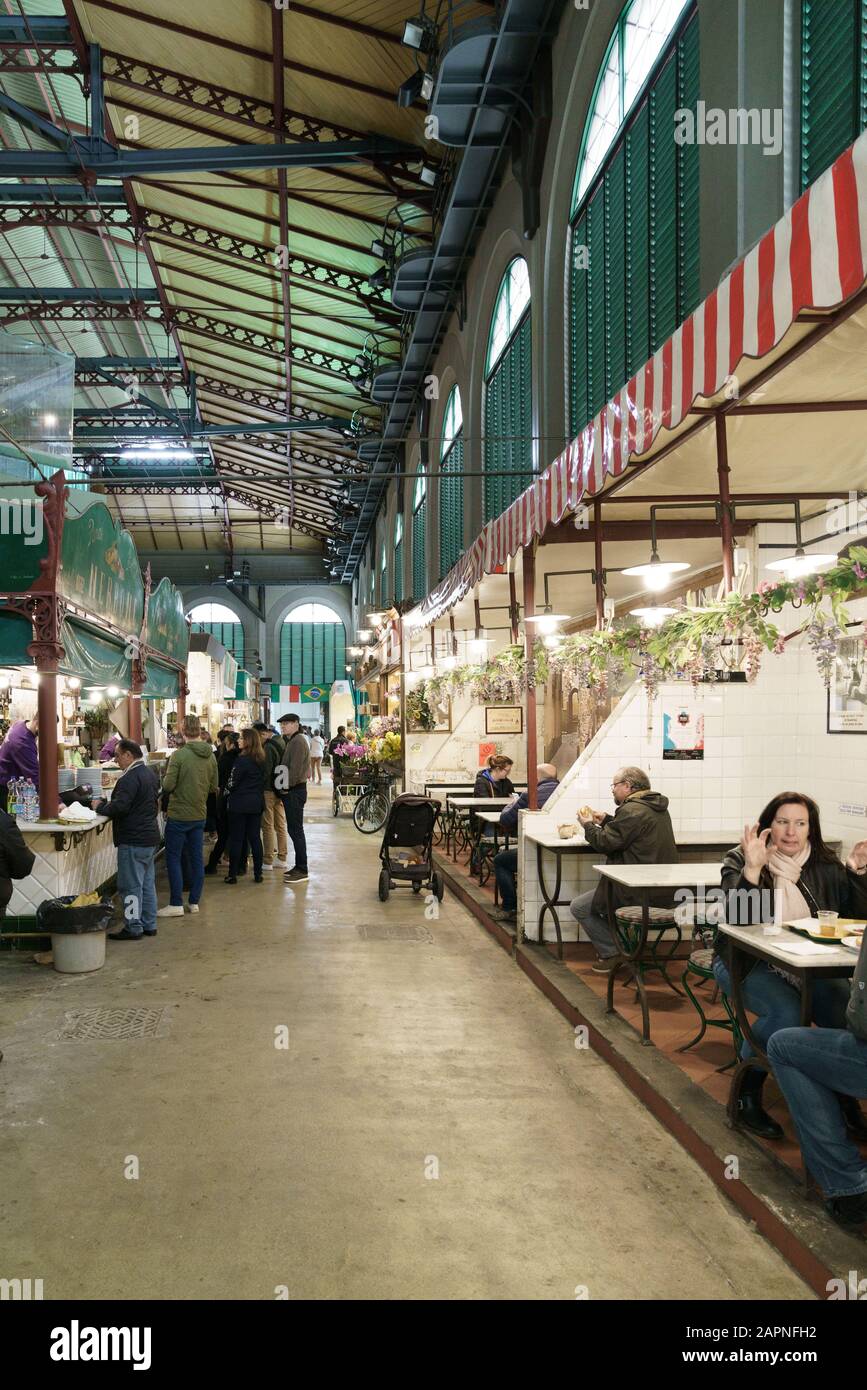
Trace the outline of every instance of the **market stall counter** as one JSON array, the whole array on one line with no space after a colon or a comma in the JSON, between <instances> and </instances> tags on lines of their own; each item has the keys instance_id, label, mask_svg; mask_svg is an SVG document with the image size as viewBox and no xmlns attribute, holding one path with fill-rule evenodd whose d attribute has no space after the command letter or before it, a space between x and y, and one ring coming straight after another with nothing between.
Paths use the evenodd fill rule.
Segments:
<instances>
[{"instance_id":1,"label":"market stall counter","mask_svg":"<svg viewBox=\"0 0 867 1390\"><path fill-rule=\"evenodd\" d=\"M14 881L12 897L7 909L7 919L32 919L43 900L99 890L115 877L117 865L116 852L108 818L98 815L94 820L79 825L57 819L31 822L18 818L17 823L27 846L36 858L33 870L26 879ZM19 923L27 936L35 932L35 922L29 923Z\"/></svg>"}]
</instances>

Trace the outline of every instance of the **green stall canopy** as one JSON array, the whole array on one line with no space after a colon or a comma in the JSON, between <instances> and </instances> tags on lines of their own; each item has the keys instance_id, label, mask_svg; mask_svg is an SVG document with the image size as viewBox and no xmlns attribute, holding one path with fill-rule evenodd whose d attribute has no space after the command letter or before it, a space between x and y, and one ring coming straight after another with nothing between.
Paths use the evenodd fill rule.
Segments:
<instances>
[{"instance_id":1,"label":"green stall canopy","mask_svg":"<svg viewBox=\"0 0 867 1390\"><path fill-rule=\"evenodd\" d=\"M147 677L142 694L143 698L175 699L178 694L178 674L176 670L164 666L151 660L147 666Z\"/></svg>"},{"instance_id":2,"label":"green stall canopy","mask_svg":"<svg viewBox=\"0 0 867 1390\"><path fill-rule=\"evenodd\" d=\"M33 639L33 633L30 621L25 617L10 613L0 613L0 666L33 666L33 658L27 654L27 646Z\"/></svg>"},{"instance_id":3,"label":"green stall canopy","mask_svg":"<svg viewBox=\"0 0 867 1390\"><path fill-rule=\"evenodd\" d=\"M65 619L61 627L61 641L65 651L65 657L59 668L63 673L79 676L84 686L104 687L111 684L128 690L132 677L131 661L125 656L125 650L113 641L100 636L71 619Z\"/></svg>"}]
</instances>

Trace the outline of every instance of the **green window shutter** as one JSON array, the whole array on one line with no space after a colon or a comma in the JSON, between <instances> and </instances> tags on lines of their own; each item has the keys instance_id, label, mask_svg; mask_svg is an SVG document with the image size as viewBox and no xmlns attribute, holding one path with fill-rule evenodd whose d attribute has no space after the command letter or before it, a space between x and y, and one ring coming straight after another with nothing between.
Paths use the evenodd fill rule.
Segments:
<instances>
[{"instance_id":1,"label":"green window shutter","mask_svg":"<svg viewBox=\"0 0 867 1390\"><path fill-rule=\"evenodd\" d=\"M589 418L593 417L606 401L605 327L605 223L604 186L600 186L589 206L587 214L589 261L588 336L588 357L587 362Z\"/></svg>"},{"instance_id":2,"label":"green window shutter","mask_svg":"<svg viewBox=\"0 0 867 1390\"><path fill-rule=\"evenodd\" d=\"M485 521L500 515L533 479L531 318L528 309L485 386L485 470L509 475L485 477Z\"/></svg>"},{"instance_id":3,"label":"green window shutter","mask_svg":"<svg viewBox=\"0 0 867 1390\"><path fill-rule=\"evenodd\" d=\"M441 463L440 502L440 577L444 576L457 562L463 550L463 474L464 458L463 435L459 432Z\"/></svg>"},{"instance_id":4,"label":"green window shutter","mask_svg":"<svg viewBox=\"0 0 867 1390\"><path fill-rule=\"evenodd\" d=\"M412 562L413 598L418 599L425 598L427 591L426 580L425 549L426 495L414 510L412 525Z\"/></svg>"},{"instance_id":5,"label":"green window shutter","mask_svg":"<svg viewBox=\"0 0 867 1390\"><path fill-rule=\"evenodd\" d=\"M801 72L801 190L815 181L854 140L867 123L865 61L867 46L867 0L803 0L801 22L802 67Z\"/></svg>"},{"instance_id":6,"label":"green window shutter","mask_svg":"<svg viewBox=\"0 0 867 1390\"><path fill-rule=\"evenodd\" d=\"M651 350L655 352L674 332L677 326L677 146L673 138L677 105L677 62L669 61L658 77L650 94L651 141L650 146L650 254L651 276Z\"/></svg>"},{"instance_id":7,"label":"green window shutter","mask_svg":"<svg viewBox=\"0 0 867 1390\"><path fill-rule=\"evenodd\" d=\"M245 652L243 626L239 623L195 623L196 629L211 635L235 658L239 666L243 669Z\"/></svg>"},{"instance_id":8,"label":"green window shutter","mask_svg":"<svg viewBox=\"0 0 867 1390\"><path fill-rule=\"evenodd\" d=\"M699 147L694 143L680 146L677 151L678 217L678 322L683 322L696 308L700 301L700 243L698 232L700 218ZM697 13L685 30L678 46L678 109L695 110L700 94L699 23Z\"/></svg>"},{"instance_id":9,"label":"green window shutter","mask_svg":"<svg viewBox=\"0 0 867 1390\"><path fill-rule=\"evenodd\" d=\"M622 144L610 164L604 179L605 219L606 230L604 275L605 287L606 384L605 397L606 401L620 391L626 380L625 221L625 152Z\"/></svg>"},{"instance_id":10,"label":"green window shutter","mask_svg":"<svg viewBox=\"0 0 867 1390\"><path fill-rule=\"evenodd\" d=\"M586 220L583 216L573 225L571 238L570 315L570 386L569 409L570 429L573 437L581 430L589 417L588 402L587 357L589 271L585 268L587 237Z\"/></svg>"},{"instance_id":11,"label":"green window shutter","mask_svg":"<svg viewBox=\"0 0 867 1390\"><path fill-rule=\"evenodd\" d=\"M394 550L394 595L395 603L400 603L403 598L403 543L402 539L395 543Z\"/></svg>"},{"instance_id":12,"label":"green window shutter","mask_svg":"<svg viewBox=\"0 0 867 1390\"><path fill-rule=\"evenodd\" d=\"M280 650L280 684L306 686L313 685L326 686L334 680L344 678L346 661L345 631L342 623L285 623L281 631Z\"/></svg>"},{"instance_id":13,"label":"green window shutter","mask_svg":"<svg viewBox=\"0 0 867 1390\"><path fill-rule=\"evenodd\" d=\"M650 358L650 256L649 179L650 121L649 104L646 100L625 136L626 211L626 312L627 334L627 380Z\"/></svg>"}]
</instances>

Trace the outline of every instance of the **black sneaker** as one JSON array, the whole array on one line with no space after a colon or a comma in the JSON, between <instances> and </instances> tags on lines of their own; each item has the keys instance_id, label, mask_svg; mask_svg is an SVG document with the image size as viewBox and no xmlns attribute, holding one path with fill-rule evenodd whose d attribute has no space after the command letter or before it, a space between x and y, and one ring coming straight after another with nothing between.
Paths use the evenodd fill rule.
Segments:
<instances>
[{"instance_id":1,"label":"black sneaker","mask_svg":"<svg viewBox=\"0 0 867 1390\"><path fill-rule=\"evenodd\" d=\"M302 869L294 868L284 875L284 882L289 883L295 883L305 881L309 878L308 869Z\"/></svg>"},{"instance_id":2,"label":"black sneaker","mask_svg":"<svg viewBox=\"0 0 867 1390\"><path fill-rule=\"evenodd\" d=\"M835 1197L826 1202L825 1207L827 1212L837 1224L850 1231L857 1230L867 1222L867 1192Z\"/></svg>"},{"instance_id":3,"label":"black sneaker","mask_svg":"<svg viewBox=\"0 0 867 1390\"><path fill-rule=\"evenodd\" d=\"M134 933L129 931L127 927L124 927L116 933L107 933L108 939L118 941L141 940L143 933Z\"/></svg>"}]
</instances>

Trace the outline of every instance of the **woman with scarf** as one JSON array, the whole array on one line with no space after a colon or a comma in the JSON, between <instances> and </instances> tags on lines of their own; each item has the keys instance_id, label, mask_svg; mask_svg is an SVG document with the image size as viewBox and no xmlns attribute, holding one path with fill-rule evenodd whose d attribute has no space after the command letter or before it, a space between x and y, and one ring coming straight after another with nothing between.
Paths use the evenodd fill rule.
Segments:
<instances>
[{"instance_id":1,"label":"woman with scarf","mask_svg":"<svg viewBox=\"0 0 867 1390\"><path fill-rule=\"evenodd\" d=\"M823 841L818 807L812 799L798 792L784 792L771 800L753 827L746 826L741 843L724 857L720 883L728 898L727 921L742 926L777 920L792 921L816 916L819 910L834 910L842 917L867 919L867 840L855 845L845 865ZM801 992L782 969L758 960L750 967L741 987L746 1009L756 1017L751 1029L764 1050L775 1031L800 1025ZM744 1127L766 1139L782 1139L784 1131L762 1107L762 1089L767 1073L752 1067L744 1078L738 1117ZM845 979L818 979L813 984L812 1021L820 1027L843 1028L850 987ZM713 964L715 978L725 994L732 994L729 950L725 933L719 933ZM867 1127L855 1097L839 1096L847 1127L857 1137L867 1137ZM744 1041L741 1059L754 1055L752 1047Z\"/></svg>"}]
</instances>

